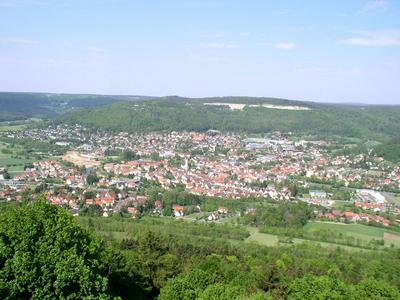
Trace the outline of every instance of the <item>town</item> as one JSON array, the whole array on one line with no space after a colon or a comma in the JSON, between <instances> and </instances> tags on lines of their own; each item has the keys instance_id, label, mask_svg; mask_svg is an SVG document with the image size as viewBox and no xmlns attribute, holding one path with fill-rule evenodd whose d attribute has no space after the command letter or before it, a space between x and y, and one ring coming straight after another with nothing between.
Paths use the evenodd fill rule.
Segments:
<instances>
[{"instance_id":1,"label":"town","mask_svg":"<svg viewBox=\"0 0 400 300\"><path fill-rule=\"evenodd\" d=\"M28 139L34 142L46 142L62 149L63 155L42 154L44 159L26 165L23 171L7 179L0 175L0 199L21 201L27 191L44 192L48 202L66 207L75 215L93 211L105 217L126 212L136 219L145 214L172 215L178 218L190 212L201 212L200 206L186 207L178 203L171 203L168 209L160 199L149 199L149 186L154 186L167 190L179 187L188 193L196 196L235 199L271 199L277 201L303 201L316 207L316 215L323 220L358 222L375 222L389 227L390 222L398 223L395 217L400 211L400 206L395 192L400 190L400 167L389 163L374 154L349 154L337 153L336 149L342 147L334 141L307 139L288 133L275 132L261 136L249 136L212 130L205 132L180 132L131 134L123 132L116 133L86 128L80 125L58 125L1 133L2 141L16 143ZM219 219L219 215L238 215L224 206L217 209L204 214L204 221L214 221ZM250 205L246 208L248 213L256 208Z\"/></svg>"},{"instance_id":2,"label":"town","mask_svg":"<svg viewBox=\"0 0 400 300\"><path fill-rule=\"evenodd\" d=\"M0 299L207 300L400 300L400 0L316 1L132 1L110 0L96 1L0 0L0 130Z\"/></svg>"}]
</instances>

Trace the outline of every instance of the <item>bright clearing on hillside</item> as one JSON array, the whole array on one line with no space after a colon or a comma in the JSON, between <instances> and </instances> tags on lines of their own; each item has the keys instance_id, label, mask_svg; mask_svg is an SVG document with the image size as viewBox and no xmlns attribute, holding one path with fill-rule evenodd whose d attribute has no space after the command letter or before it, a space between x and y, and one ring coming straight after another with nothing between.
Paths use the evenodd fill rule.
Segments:
<instances>
[{"instance_id":1,"label":"bright clearing on hillside","mask_svg":"<svg viewBox=\"0 0 400 300\"><path fill-rule=\"evenodd\" d=\"M204 105L224 106L228 106L231 110L243 110L245 106L252 107L262 107L275 109L286 110L311 110L310 108L302 106L286 106L280 105L266 104L254 105L256 104L248 105L250 104L232 103L221 103L215 102L217 103L204 103Z\"/></svg>"}]
</instances>

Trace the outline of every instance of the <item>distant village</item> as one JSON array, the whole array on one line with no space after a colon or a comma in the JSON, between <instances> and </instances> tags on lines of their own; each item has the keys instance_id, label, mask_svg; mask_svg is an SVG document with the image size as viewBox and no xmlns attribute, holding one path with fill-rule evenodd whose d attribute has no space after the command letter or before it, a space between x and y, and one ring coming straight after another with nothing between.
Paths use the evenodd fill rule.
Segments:
<instances>
[{"instance_id":1,"label":"distant village","mask_svg":"<svg viewBox=\"0 0 400 300\"><path fill-rule=\"evenodd\" d=\"M43 192L47 201L70 209L73 216L92 210L106 218L122 211L135 219L146 213L160 215L165 213L164 203L159 200L152 202L143 187L150 183L166 190L180 186L188 193L199 196L235 199L264 198L280 201L304 201L316 207L316 215L323 220L341 222L375 222L387 227L397 219L388 217L400 214L400 207L393 192L400 190L400 167L389 163L373 154L335 154L331 141L301 138L278 132L262 136L249 136L210 130L204 133L190 132L149 133L145 134L114 133L86 128L79 125L53 125L46 127L13 132L1 132L0 136L17 141L25 139L47 142L65 149L64 156L48 156L43 160L27 165L23 172L8 179L1 175L7 168L0 168L0 201L21 201L26 191L36 191L34 198ZM205 215L205 221L216 221L223 217L240 214L225 207L220 208ZM184 217L187 207L175 203L172 208L172 215L177 218ZM250 213L254 209L250 204L245 213ZM338 204L344 204L347 209L338 209Z\"/></svg>"}]
</instances>

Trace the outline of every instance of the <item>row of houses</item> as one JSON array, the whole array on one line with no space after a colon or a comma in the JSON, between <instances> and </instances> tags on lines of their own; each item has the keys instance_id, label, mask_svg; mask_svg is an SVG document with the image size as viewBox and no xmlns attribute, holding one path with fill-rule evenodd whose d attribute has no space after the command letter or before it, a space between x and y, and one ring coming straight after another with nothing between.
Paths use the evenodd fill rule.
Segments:
<instances>
[{"instance_id":1,"label":"row of houses","mask_svg":"<svg viewBox=\"0 0 400 300\"><path fill-rule=\"evenodd\" d=\"M356 213L349 211L332 211L334 212L330 212L322 214L318 217L325 219L333 221L338 221L343 222L345 221L354 223L363 222L374 222L379 223L386 227L390 225L390 221L383 217L378 215L373 215L362 213Z\"/></svg>"}]
</instances>

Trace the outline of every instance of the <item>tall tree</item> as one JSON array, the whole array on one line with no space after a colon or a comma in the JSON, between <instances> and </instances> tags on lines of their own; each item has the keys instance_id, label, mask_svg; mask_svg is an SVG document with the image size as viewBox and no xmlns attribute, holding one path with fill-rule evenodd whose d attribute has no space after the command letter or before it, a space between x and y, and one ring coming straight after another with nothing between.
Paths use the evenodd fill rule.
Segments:
<instances>
[{"instance_id":1,"label":"tall tree","mask_svg":"<svg viewBox=\"0 0 400 300\"><path fill-rule=\"evenodd\" d=\"M45 203L43 199L34 203L8 209L5 213L0 214L0 299L110 299L111 295L108 288L108 280L106 276L106 265L102 263L101 255L105 252L102 242L77 225L67 211Z\"/></svg>"}]
</instances>

